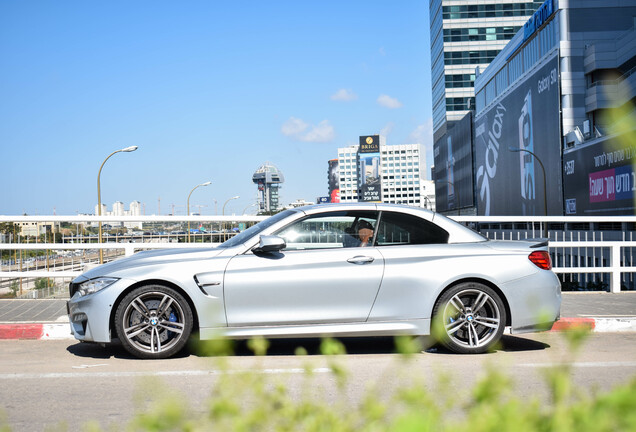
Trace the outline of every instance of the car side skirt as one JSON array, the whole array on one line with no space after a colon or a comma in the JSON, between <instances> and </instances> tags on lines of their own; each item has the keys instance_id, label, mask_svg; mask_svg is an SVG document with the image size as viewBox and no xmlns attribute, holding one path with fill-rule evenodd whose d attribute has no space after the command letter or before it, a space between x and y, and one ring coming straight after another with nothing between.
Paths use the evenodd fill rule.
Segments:
<instances>
[{"instance_id":1,"label":"car side skirt","mask_svg":"<svg viewBox=\"0 0 636 432\"><path fill-rule=\"evenodd\" d=\"M247 339L253 337L288 338L340 336L340 337L373 336L422 335L428 335L430 331L430 319L418 319L401 321L334 324L303 325L260 327L200 328L200 336L202 340L214 339L220 336L232 339Z\"/></svg>"}]
</instances>

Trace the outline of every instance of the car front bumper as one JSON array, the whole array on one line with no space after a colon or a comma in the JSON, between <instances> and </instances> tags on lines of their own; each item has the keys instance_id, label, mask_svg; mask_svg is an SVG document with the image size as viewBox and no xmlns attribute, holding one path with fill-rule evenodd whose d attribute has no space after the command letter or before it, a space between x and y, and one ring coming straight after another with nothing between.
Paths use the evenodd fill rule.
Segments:
<instances>
[{"instance_id":1,"label":"car front bumper","mask_svg":"<svg viewBox=\"0 0 636 432\"><path fill-rule=\"evenodd\" d=\"M108 343L112 341L110 324L112 312L117 299L124 289L129 286L132 281L121 279L99 292L82 296L76 291L67 303L67 309L71 331L74 336L77 340L91 342Z\"/></svg>"}]
</instances>

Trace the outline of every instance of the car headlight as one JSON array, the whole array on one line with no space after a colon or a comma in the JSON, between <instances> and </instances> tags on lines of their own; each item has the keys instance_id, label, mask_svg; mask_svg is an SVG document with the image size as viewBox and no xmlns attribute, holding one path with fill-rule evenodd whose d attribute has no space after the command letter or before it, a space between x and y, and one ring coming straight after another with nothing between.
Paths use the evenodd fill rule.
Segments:
<instances>
[{"instance_id":1,"label":"car headlight","mask_svg":"<svg viewBox=\"0 0 636 432\"><path fill-rule=\"evenodd\" d=\"M119 278L105 277L102 277L89 280L80 284L78 292L79 292L81 296L84 296L95 293L111 285L116 282Z\"/></svg>"}]
</instances>

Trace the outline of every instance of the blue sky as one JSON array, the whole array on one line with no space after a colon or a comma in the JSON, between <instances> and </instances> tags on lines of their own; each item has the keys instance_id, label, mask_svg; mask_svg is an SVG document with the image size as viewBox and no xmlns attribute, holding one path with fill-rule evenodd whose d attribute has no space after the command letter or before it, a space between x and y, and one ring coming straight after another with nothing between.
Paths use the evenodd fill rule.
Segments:
<instances>
[{"instance_id":1,"label":"blue sky","mask_svg":"<svg viewBox=\"0 0 636 432\"><path fill-rule=\"evenodd\" d=\"M327 195L327 160L337 157L337 148L357 143L360 135L384 133L388 144L420 143L427 149L427 177L432 160L430 57L428 2L419 0L383 1L255 1L233 2L207 1L34 1L2 0L0 8L0 215L93 213L97 198L96 176L102 162L112 151L132 145L140 146L136 152L115 154L105 165L101 176L102 200L110 209L114 201L142 201L146 214L157 214L160 197L162 214L169 214L174 203L175 214L184 214L187 195L195 185L212 180L212 184L193 193L190 203L206 215L214 215L214 199L218 202L218 213L226 199L239 194L240 198L229 203L225 212L239 214L256 199L256 188L250 177L261 164L270 160L286 176L281 195L284 203Z\"/></svg>"}]
</instances>

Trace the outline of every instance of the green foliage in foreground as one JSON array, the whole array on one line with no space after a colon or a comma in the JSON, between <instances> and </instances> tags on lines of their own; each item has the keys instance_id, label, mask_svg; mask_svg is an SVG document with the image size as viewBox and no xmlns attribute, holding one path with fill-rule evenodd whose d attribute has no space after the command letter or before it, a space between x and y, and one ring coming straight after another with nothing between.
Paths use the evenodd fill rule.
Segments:
<instances>
[{"instance_id":1,"label":"green foliage in foreground","mask_svg":"<svg viewBox=\"0 0 636 432\"><path fill-rule=\"evenodd\" d=\"M378 382L360 399L347 394L347 374L339 364L339 356L345 353L343 344L330 338L323 341L320 348L327 361L332 379L318 382L316 369L307 364L301 379L303 385L294 387L283 383L290 377L275 377L259 372L258 366L251 372L236 372L227 367L227 358L222 356L231 351L231 344L215 342L202 346L204 354L219 354L217 367L221 370L208 401L202 406L191 406L185 397L152 379L140 387L138 394L138 415L125 427L132 431L376 431L400 431L413 432L469 430L473 432L507 431L524 432L571 432L636 431L636 379L605 394L585 395L572 387L571 365L567 363L546 370L545 377L551 400L549 404L519 399L512 394L512 380L493 367L470 389L465 390L466 395L459 397L457 390L451 390L452 375L436 374L436 390L427 390L409 368L409 361L419 355L420 348L410 339L397 339L396 345L403 355L393 369L404 372L401 377L409 381L410 385L397 385L395 392L383 391L393 380L378 373ZM585 340L586 330L582 329L566 334L573 357ZM269 342L256 338L247 345L257 355L265 355ZM95 422L86 425L86 431L101 431L100 425ZM299 348L296 353L306 359L306 350ZM2 420L0 416L0 431L8 430ZM150 388L154 396L148 403Z\"/></svg>"}]
</instances>

